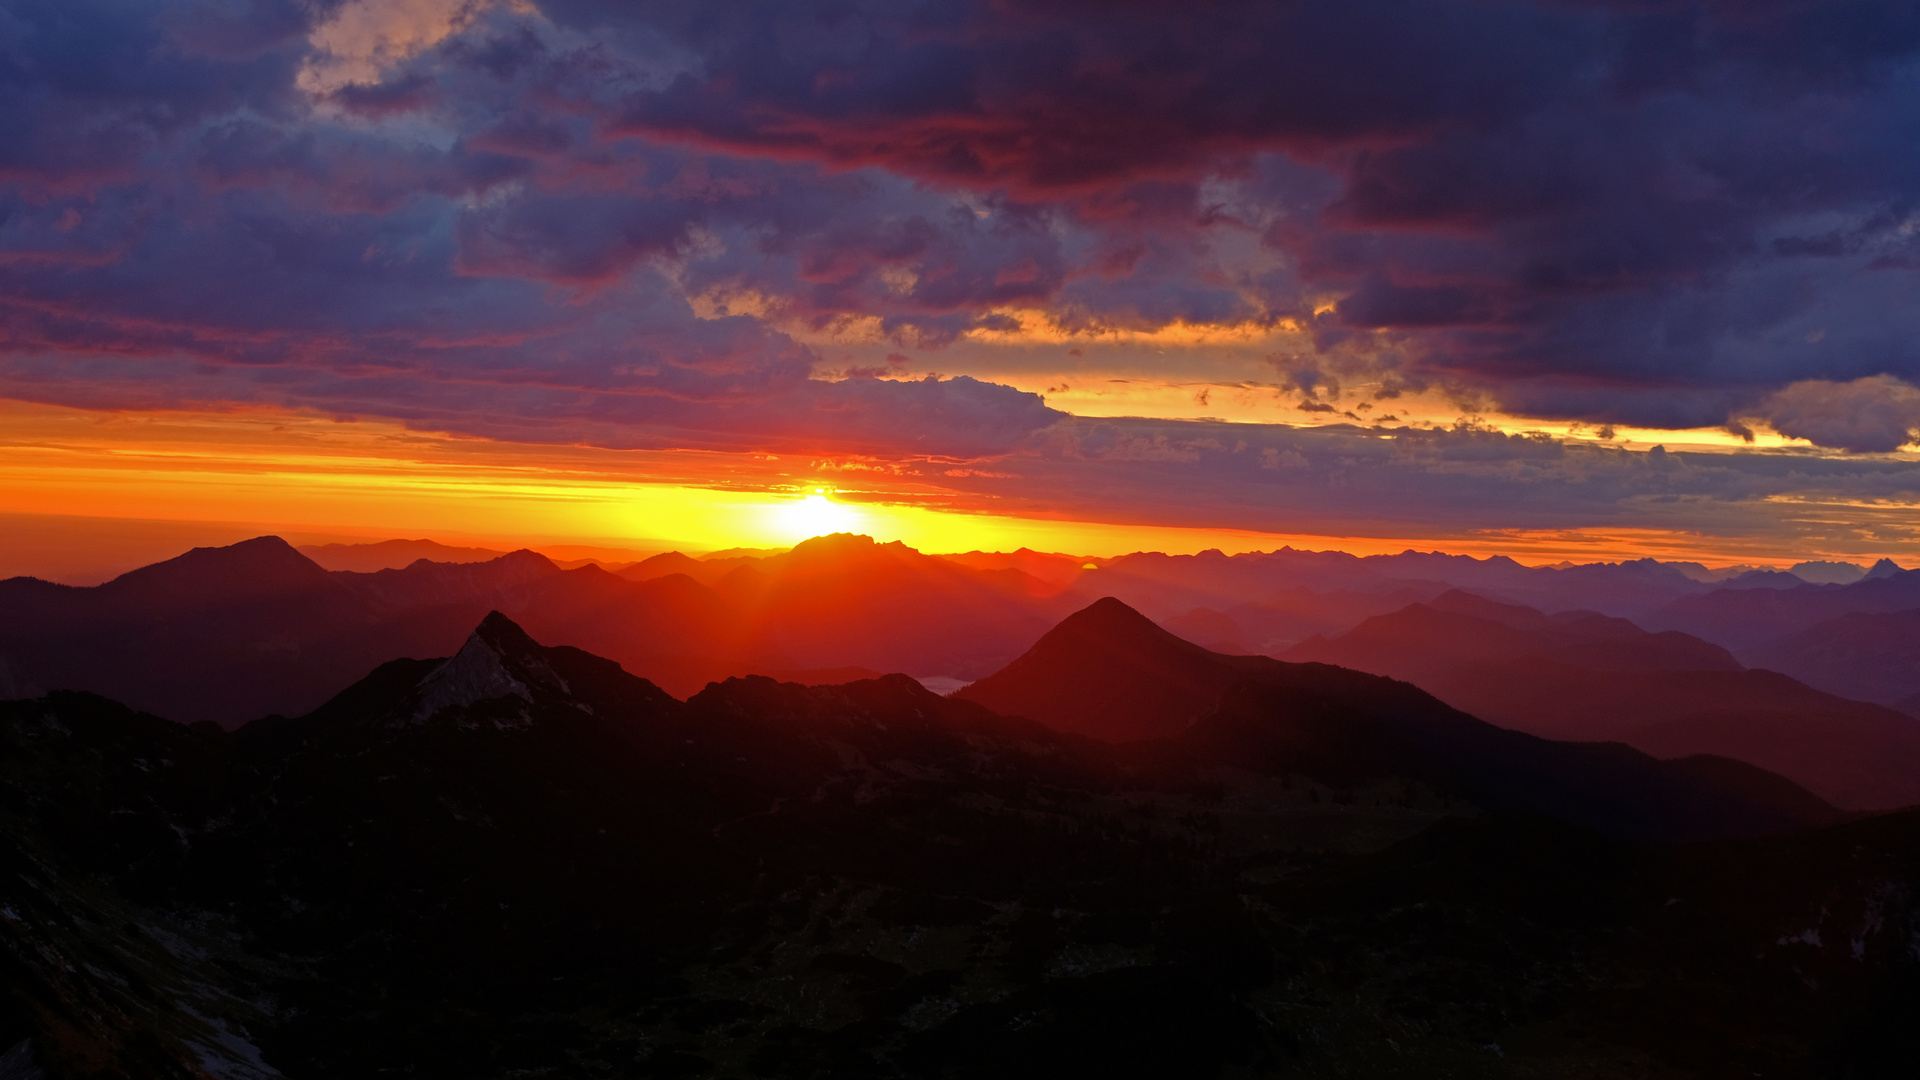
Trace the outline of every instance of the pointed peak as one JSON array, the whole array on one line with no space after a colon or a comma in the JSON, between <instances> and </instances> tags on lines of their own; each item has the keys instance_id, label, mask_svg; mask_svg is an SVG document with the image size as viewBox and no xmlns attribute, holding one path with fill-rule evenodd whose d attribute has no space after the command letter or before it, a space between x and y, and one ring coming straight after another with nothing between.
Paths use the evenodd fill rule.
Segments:
<instances>
[{"instance_id":1,"label":"pointed peak","mask_svg":"<svg viewBox=\"0 0 1920 1080\"><path fill-rule=\"evenodd\" d=\"M1004 714L1024 716L1060 730L1119 740L1153 737L1181 729L1213 705L1222 686L1235 680L1248 662L1276 663L1266 659L1218 655L1165 629L1115 597L1104 597L1063 620L1006 667L954 693L954 698L972 701Z\"/></svg>"},{"instance_id":2,"label":"pointed peak","mask_svg":"<svg viewBox=\"0 0 1920 1080\"><path fill-rule=\"evenodd\" d=\"M1116 597L1106 596L1067 617L1059 626L1079 625L1088 627L1099 626L1158 626L1144 615Z\"/></svg>"},{"instance_id":3,"label":"pointed peak","mask_svg":"<svg viewBox=\"0 0 1920 1080\"><path fill-rule=\"evenodd\" d=\"M1076 648L1083 644L1093 644L1107 649L1146 650L1153 653L1208 651L1167 630L1140 612L1115 597L1107 596L1068 616L1045 634L1034 646L1034 650L1044 652L1063 647Z\"/></svg>"},{"instance_id":4,"label":"pointed peak","mask_svg":"<svg viewBox=\"0 0 1920 1080\"><path fill-rule=\"evenodd\" d=\"M497 610L489 613L471 634L458 652L423 678L418 687L418 702L412 719L422 722L443 708L471 706L484 701L515 696L532 705L538 694L570 695L570 689L547 660L544 649L515 622Z\"/></svg>"},{"instance_id":5,"label":"pointed peak","mask_svg":"<svg viewBox=\"0 0 1920 1080\"><path fill-rule=\"evenodd\" d=\"M499 661L510 663L524 657L537 657L545 649L515 622L496 609L484 617L469 635L456 657L475 651L483 652Z\"/></svg>"},{"instance_id":6,"label":"pointed peak","mask_svg":"<svg viewBox=\"0 0 1920 1080\"><path fill-rule=\"evenodd\" d=\"M1889 558L1882 558L1871 567L1864 576L1866 580L1884 578L1905 572L1899 565Z\"/></svg>"},{"instance_id":7,"label":"pointed peak","mask_svg":"<svg viewBox=\"0 0 1920 1080\"><path fill-rule=\"evenodd\" d=\"M516 651L536 650L542 647L515 622L498 610L493 610L478 623L469 640L477 639L495 647L508 647Z\"/></svg>"}]
</instances>

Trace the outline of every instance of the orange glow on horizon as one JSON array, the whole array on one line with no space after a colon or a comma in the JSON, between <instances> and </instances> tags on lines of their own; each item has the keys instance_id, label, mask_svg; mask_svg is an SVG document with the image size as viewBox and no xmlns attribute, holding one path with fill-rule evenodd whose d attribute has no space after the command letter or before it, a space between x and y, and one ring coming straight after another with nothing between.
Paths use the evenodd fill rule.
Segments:
<instances>
[{"instance_id":1,"label":"orange glow on horizon","mask_svg":"<svg viewBox=\"0 0 1920 1080\"><path fill-rule=\"evenodd\" d=\"M771 508L770 515L774 520L773 530L781 534L789 545L812 537L834 533L870 531L869 515L861 509L833 501L826 488L817 488L798 499L789 499Z\"/></svg>"},{"instance_id":2,"label":"orange glow on horizon","mask_svg":"<svg viewBox=\"0 0 1920 1080\"><path fill-rule=\"evenodd\" d=\"M923 487L857 491L822 483L807 459L684 451L620 451L504 443L415 432L391 422L346 421L282 412L116 414L0 401L0 513L15 515L0 542L0 574L49 573L51 564L87 566L86 577L124 570L191 547L275 531L298 543L421 537L488 547L587 545L627 552L783 547L828 532L859 532L931 553L1027 548L1096 558L1154 549L1176 555L1216 548L1229 553L1280 548L1335 549L1363 555L1418 549L1485 556L1502 553L1532 564L1642 557L1782 565L1809 558L1870 559L1904 552L1823 552L1783 537L1722 538L1647 528L1388 536L1324 535L1000 515L955 508L953 494ZM109 544L115 521L149 523L138 530L168 537L143 547ZM63 516L57 540L35 545L31 523L16 515ZM88 539L84 519L100 520L103 537Z\"/></svg>"}]
</instances>

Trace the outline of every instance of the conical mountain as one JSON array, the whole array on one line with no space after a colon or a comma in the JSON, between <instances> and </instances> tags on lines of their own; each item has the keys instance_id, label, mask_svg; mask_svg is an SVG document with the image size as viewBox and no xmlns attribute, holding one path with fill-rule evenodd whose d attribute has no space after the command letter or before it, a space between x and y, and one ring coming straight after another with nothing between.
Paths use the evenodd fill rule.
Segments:
<instances>
[{"instance_id":1,"label":"conical mountain","mask_svg":"<svg viewBox=\"0 0 1920 1080\"><path fill-rule=\"evenodd\" d=\"M1883 558L1874 564L1867 572L1863 580L1872 580L1888 577L1905 572L1900 566L1888 558Z\"/></svg>"},{"instance_id":2,"label":"conical mountain","mask_svg":"<svg viewBox=\"0 0 1920 1080\"><path fill-rule=\"evenodd\" d=\"M1005 669L957 692L955 696L1061 730L1118 742L1174 736L1168 748L1217 765L1305 775L1346 785L1358 778L1415 778L1466 794L1479 805L1545 813L1609 832L1679 836L1771 831L1829 818L1833 809L1789 781L1742 762L1703 756L1668 763L1622 746L1555 742L1499 728L1454 709L1411 684L1320 663L1286 663L1265 657L1220 655L1178 638L1110 596L1068 617Z\"/></svg>"},{"instance_id":3,"label":"conical mountain","mask_svg":"<svg viewBox=\"0 0 1920 1080\"><path fill-rule=\"evenodd\" d=\"M1170 633L1118 599L1107 596L1066 618L1004 669L960 690L954 695L1006 714L1024 716L1057 729L1114 741L1153 738L1173 734L1213 710L1230 685L1283 667L1265 657L1233 657L1212 652Z\"/></svg>"}]
</instances>

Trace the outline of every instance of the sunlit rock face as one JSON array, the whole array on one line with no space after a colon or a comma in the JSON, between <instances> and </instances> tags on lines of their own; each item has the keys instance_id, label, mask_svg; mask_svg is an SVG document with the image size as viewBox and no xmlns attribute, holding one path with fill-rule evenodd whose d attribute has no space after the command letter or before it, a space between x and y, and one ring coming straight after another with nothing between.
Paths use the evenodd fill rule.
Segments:
<instances>
[{"instance_id":1,"label":"sunlit rock face","mask_svg":"<svg viewBox=\"0 0 1920 1080\"><path fill-rule=\"evenodd\" d=\"M470 706L480 702L512 696L532 704L535 692L528 683L547 694L567 695L569 687L538 654L538 646L506 617L494 612L475 630L457 653L432 671L420 684L413 720L424 721L443 709Z\"/></svg>"}]
</instances>

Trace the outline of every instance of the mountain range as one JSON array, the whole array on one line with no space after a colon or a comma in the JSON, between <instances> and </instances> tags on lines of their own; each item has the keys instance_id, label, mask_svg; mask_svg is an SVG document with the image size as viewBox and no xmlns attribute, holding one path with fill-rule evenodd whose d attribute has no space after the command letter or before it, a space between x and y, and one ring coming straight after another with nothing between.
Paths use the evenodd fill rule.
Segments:
<instances>
[{"instance_id":1,"label":"mountain range","mask_svg":"<svg viewBox=\"0 0 1920 1080\"><path fill-rule=\"evenodd\" d=\"M1711 751L1782 772L1840 805L1863 810L1915 802L1912 725L1891 714L1920 691L1920 663L1909 624L1920 605L1920 574L1882 563L1854 584L1751 587L1701 581L1703 569L1648 562L1551 568L1419 553L1361 558L1330 552L1173 556L1145 553L1101 560L1027 552L940 557L854 535L821 537L784 552L664 553L612 573L592 562L567 569L529 550L464 563L424 560L373 572L329 571L274 537L190 553L87 589L16 577L0 587L0 695L26 698L51 689L86 689L183 722L210 720L230 728L267 714L302 715L373 666L393 656L446 654L487 610L503 610L541 638L604 654L683 699L730 675L758 673L806 683L835 683L903 670L946 688L994 673L1062 617L1108 592L1215 652L1319 660L1409 680L1481 719L1548 737L1621 740L1666 758ZM1513 595L1627 597L1658 634L1599 611L1527 609ZM423 541L341 548L378 561ZM435 554L478 559L489 552L433 548ZM1700 632L1666 630L1675 619Z\"/></svg>"},{"instance_id":2,"label":"mountain range","mask_svg":"<svg viewBox=\"0 0 1920 1080\"><path fill-rule=\"evenodd\" d=\"M543 645L503 613L488 613L446 659L391 659L304 716L186 727L72 690L0 705L0 930L7 942L0 1065L49 1077L625 1076L1896 1075L1915 1054L1915 814L1850 819L1789 781L1723 758L1663 762L1621 746L1558 743L1485 725L1403 682L1326 666L1217 655L1174 637L1117 600L1103 599L1063 620L1000 672L947 699L900 675L814 688L757 676L719 680L685 701L581 648ZM1111 703L1089 711L1053 689L1064 680Z\"/></svg>"},{"instance_id":3,"label":"mountain range","mask_svg":"<svg viewBox=\"0 0 1920 1080\"><path fill-rule=\"evenodd\" d=\"M0 607L13 615L0 632L0 694L25 697L52 688L90 690L184 722L208 720L230 727L267 714L301 715L377 663L394 656L447 653L487 610L505 610L543 636L607 655L684 696L728 674L769 673L811 681L838 681L884 670L982 674L1006 660L1064 610L1041 584L1016 573L972 570L862 537L824 537L771 559L746 559L704 584L682 573L616 575L591 564L564 570L536 552L518 551L484 562L414 564L375 572L327 571L276 537L264 537L224 548L199 549L87 589L17 577L0 583ZM942 620L925 619L929 604L938 605Z\"/></svg>"},{"instance_id":4,"label":"mountain range","mask_svg":"<svg viewBox=\"0 0 1920 1080\"><path fill-rule=\"evenodd\" d=\"M1554 739L1622 742L1666 759L1704 752L1732 757L1778 773L1848 809L1887 809L1920 803L1920 722L1892 709L1823 693L1775 671L1745 669L1726 649L1681 632L1648 633L1628 621L1583 611L1545 615L1530 608L1499 604L1459 591L1368 620L1341 636L1306 640L1284 654L1288 659L1329 663L1415 682L1454 706L1498 725Z\"/></svg>"}]
</instances>

